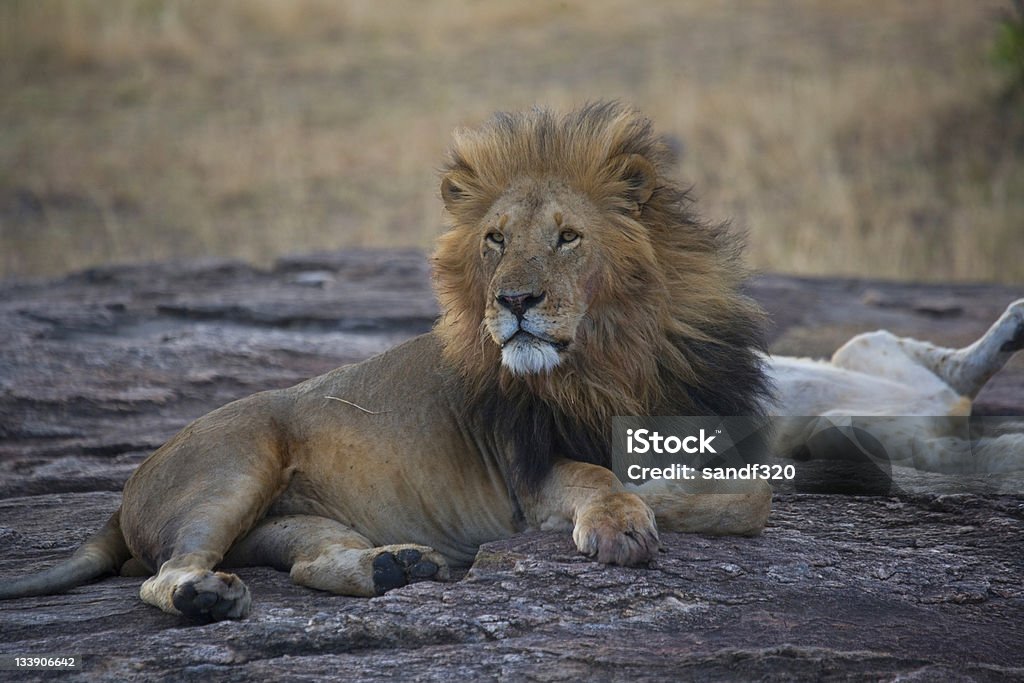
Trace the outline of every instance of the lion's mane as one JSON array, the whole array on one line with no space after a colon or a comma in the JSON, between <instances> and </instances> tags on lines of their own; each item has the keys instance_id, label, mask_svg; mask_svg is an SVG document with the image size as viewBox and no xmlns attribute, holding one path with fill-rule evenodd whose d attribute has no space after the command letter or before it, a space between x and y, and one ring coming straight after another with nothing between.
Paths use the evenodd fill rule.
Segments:
<instances>
[{"instance_id":1,"label":"lion's mane","mask_svg":"<svg viewBox=\"0 0 1024 683\"><path fill-rule=\"evenodd\" d=\"M689 193L669 180L672 155L646 118L617 103L589 104L562 116L541 108L525 113L498 113L479 129L457 131L444 172L460 199L449 210L449 229L441 238L433 260L435 286L443 312L436 327L447 360L456 368L471 398L470 407L503 438L511 440L516 457L512 473L534 485L545 475L555 455L609 466L611 418L617 415L762 415L770 387L758 352L765 350L764 313L740 288L748 273L740 260L742 241L727 223L707 223L694 214ZM578 338L578 350L550 373L517 378L501 368L500 351L482 328L488 284L481 266L478 224L495 201L523 176L560 178L593 201L617 228L616 244L604 254L603 275ZM620 161L634 154L645 158L657 172L655 189L638 214L629 196L637 181Z\"/></svg>"}]
</instances>

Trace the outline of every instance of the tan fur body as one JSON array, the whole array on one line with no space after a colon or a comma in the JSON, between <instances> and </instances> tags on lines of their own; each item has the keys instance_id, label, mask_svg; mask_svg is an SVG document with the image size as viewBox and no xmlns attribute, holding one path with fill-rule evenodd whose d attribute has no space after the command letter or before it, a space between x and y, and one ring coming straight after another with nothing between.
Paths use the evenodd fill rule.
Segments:
<instances>
[{"instance_id":1,"label":"tan fur body","mask_svg":"<svg viewBox=\"0 0 1024 683\"><path fill-rule=\"evenodd\" d=\"M649 560L658 543L653 512L606 469L583 463L560 461L538 491L516 490L501 442L479 438L488 428L461 410L467 399L455 378L444 373L441 342L429 333L360 364L344 367L291 388L258 394L228 405L196 421L144 463L127 483L120 519L131 554L157 575L143 584L142 598L168 611L179 611L172 597L183 583L206 581L214 593L238 592L236 576L209 572L216 565L270 564L290 571L300 584L356 595L374 595L372 559L383 551L415 546L439 568L430 578L445 575L445 565L468 565L481 543L532 529L572 529L579 548L602 561L630 565ZM767 486L754 486L745 492L757 505L731 505L736 517L722 525L715 495L689 500L688 526L714 533L755 533L763 526L771 496ZM308 565L329 556L326 583ZM295 533L260 534L260 530L289 523ZM196 480L196 472L231 474ZM197 515L197 502L202 506L217 508ZM665 518L666 528L685 526Z\"/></svg>"}]
</instances>

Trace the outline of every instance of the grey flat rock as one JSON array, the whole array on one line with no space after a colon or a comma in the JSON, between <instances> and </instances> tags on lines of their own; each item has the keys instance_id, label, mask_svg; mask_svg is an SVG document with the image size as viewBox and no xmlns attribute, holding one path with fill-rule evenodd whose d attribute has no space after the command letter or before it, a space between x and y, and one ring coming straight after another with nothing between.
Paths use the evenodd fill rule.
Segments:
<instances>
[{"instance_id":1,"label":"grey flat rock","mask_svg":"<svg viewBox=\"0 0 1024 683\"><path fill-rule=\"evenodd\" d=\"M146 606L136 597L141 578L111 578L55 596L0 602L0 654L78 654L84 657L83 677L95 680L411 679L612 680L1023 680L1024 665L1024 495L933 494L912 490L888 498L782 493L763 536L746 539L664 534L665 551L651 569L601 567L575 554L566 534L540 533L484 545L470 572L448 583L417 583L372 600L333 596L294 586L286 574L269 569L240 569L254 596L254 613L244 621L197 625ZM356 251L285 259L268 272L230 261L98 268L57 281L0 283L0 545L0 577L36 570L65 557L116 509L124 480L142 459L192 419L232 399L269 388L286 386L344 363L355 362L429 329L437 313L425 257L412 251ZM856 332L881 328L946 344L964 345L977 337L1024 288L977 285L915 285L770 276L754 279L749 289L774 316L773 349L783 353L823 357ZM981 414L1024 414L1024 361L1018 357L984 392L975 408ZM0 671L0 680L51 680L55 673Z\"/></svg>"}]
</instances>

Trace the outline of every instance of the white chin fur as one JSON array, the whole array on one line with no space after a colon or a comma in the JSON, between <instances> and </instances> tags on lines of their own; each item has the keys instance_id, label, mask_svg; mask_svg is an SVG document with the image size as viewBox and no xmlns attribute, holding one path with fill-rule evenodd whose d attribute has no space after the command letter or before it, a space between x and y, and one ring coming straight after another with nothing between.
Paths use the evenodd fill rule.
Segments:
<instances>
[{"instance_id":1,"label":"white chin fur","mask_svg":"<svg viewBox=\"0 0 1024 683\"><path fill-rule=\"evenodd\" d=\"M508 342L502 349L502 365L515 375L522 375L548 372L558 365L560 361L559 354L551 344L535 339L522 339L516 338Z\"/></svg>"}]
</instances>

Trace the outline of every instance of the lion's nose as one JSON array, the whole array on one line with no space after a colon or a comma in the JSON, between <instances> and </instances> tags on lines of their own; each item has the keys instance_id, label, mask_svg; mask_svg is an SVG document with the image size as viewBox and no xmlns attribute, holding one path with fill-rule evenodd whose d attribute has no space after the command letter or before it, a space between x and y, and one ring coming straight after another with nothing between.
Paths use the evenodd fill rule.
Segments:
<instances>
[{"instance_id":1,"label":"lion's nose","mask_svg":"<svg viewBox=\"0 0 1024 683\"><path fill-rule=\"evenodd\" d=\"M521 319L529 309L539 304L546 297L543 292L539 294L527 293L500 293L496 295L496 299L499 304L512 312L517 318Z\"/></svg>"}]
</instances>

